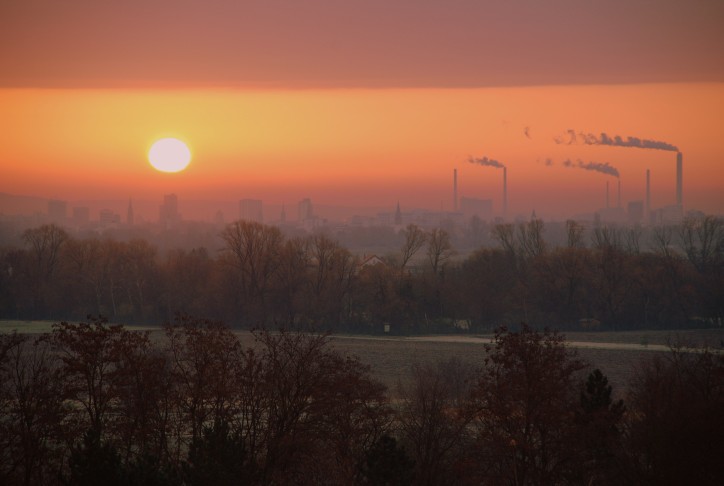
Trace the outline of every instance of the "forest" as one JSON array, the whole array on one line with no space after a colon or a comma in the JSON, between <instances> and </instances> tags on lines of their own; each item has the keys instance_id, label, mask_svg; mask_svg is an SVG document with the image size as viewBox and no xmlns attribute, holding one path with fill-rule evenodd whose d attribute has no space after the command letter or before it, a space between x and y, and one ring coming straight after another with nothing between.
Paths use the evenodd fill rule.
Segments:
<instances>
[{"instance_id":1,"label":"forest","mask_svg":"<svg viewBox=\"0 0 724 486\"><path fill-rule=\"evenodd\" d=\"M84 319L88 313L107 316L111 322L158 325L180 313L224 321L235 328L278 327L346 332L403 334L490 331L499 326L525 322L535 328L625 330L721 327L724 310L724 221L711 215L685 219L681 224L645 228L598 225L588 228L571 220L565 223L565 243L552 245L546 241L546 225L539 219L490 226L490 240L498 243L461 255L453 247L454 238L446 229L424 229L411 223L399 232L399 249L384 255L356 255L327 232L287 236L276 227L242 220L227 225L219 234L220 250L175 248L162 252L146 239L117 240L98 237L73 237L60 226L44 225L23 231L20 245L0 248L0 319Z\"/></svg>"},{"instance_id":2,"label":"forest","mask_svg":"<svg viewBox=\"0 0 724 486\"><path fill-rule=\"evenodd\" d=\"M236 485L240 484L439 485L567 485L724 484L721 458L724 453L724 355L715 351L673 348L642 363L627 391L613 390L602 370L593 370L566 344L561 333L520 325L515 331L498 327L491 343L483 348L484 364L478 368L455 358L432 364L412 364L409 381L392 392L371 377L368 366L331 348L328 335L290 331L254 331L254 345L243 347L234 331L217 321L180 316L157 331L132 331L95 316L78 323L60 322L41 335L0 333L0 483L11 485Z\"/></svg>"}]
</instances>

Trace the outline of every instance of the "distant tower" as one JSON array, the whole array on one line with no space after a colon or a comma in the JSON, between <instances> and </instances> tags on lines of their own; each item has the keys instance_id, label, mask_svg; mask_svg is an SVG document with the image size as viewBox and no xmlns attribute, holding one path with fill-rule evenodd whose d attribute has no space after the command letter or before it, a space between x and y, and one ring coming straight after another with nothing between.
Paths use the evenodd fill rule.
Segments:
<instances>
[{"instance_id":1,"label":"distant tower","mask_svg":"<svg viewBox=\"0 0 724 486\"><path fill-rule=\"evenodd\" d=\"M648 168L646 171L646 188L645 211L644 215L645 221L647 224L650 220L650 213L651 209L650 204L650 171Z\"/></svg>"},{"instance_id":2,"label":"distant tower","mask_svg":"<svg viewBox=\"0 0 724 486\"><path fill-rule=\"evenodd\" d=\"M609 200L609 181L607 181L606 184L606 208L608 208L610 207Z\"/></svg>"},{"instance_id":3,"label":"distant tower","mask_svg":"<svg viewBox=\"0 0 724 486\"><path fill-rule=\"evenodd\" d=\"M453 186L453 208L456 213L458 210L458 196L457 175L457 169L454 169Z\"/></svg>"},{"instance_id":4,"label":"distant tower","mask_svg":"<svg viewBox=\"0 0 724 486\"><path fill-rule=\"evenodd\" d=\"M163 227L169 228L176 225L180 220L180 216L178 212L178 197L174 194L167 194L169 195L164 195L163 202L159 209L159 222Z\"/></svg>"},{"instance_id":5,"label":"distant tower","mask_svg":"<svg viewBox=\"0 0 724 486\"><path fill-rule=\"evenodd\" d=\"M127 224L129 225L133 225L134 223L134 213L132 205L132 201L129 197L129 203L127 211Z\"/></svg>"},{"instance_id":6,"label":"distant tower","mask_svg":"<svg viewBox=\"0 0 724 486\"><path fill-rule=\"evenodd\" d=\"M400 206L399 201L398 201L395 214L394 224L397 225L401 225L402 223L402 218Z\"/></svg>"},{"instance_id":7,"label":"distant tower","mask_svg":"<svg viewBox=\"0 0 724 486\"><path fill-rule=\"evenodd\" d=\"M503 217L507 216L507 167L503 167Z\"/></svg>"},{"instance_id":8,"label":"distant tower","mask_svg":"<svg viewBox=\"0 0 724 486\"><path fill-rule=\"evenodd\" d=\"M618 185L617 202L617 207L619 208L623 207L621 205L621 182L619 177L618 181Z\"/></svg>"},{"instance_id":9,"label":"distant tower","mask_svg":"<svg viewBox=\"0 0 724 486\"><path fill-rule=\"evenodd\" d=\"M677 152L676 178L676 202L678 206L683 206L683 157L681 152Z\"/></svg>"},{"instance_id":10,"label":"distant tower","mask_svg":"<svg viewBox=\"0 0 724 486\"><path fill-rule=\"evenodd\" d=\"M286 213L284 203L282 206L280 217L280 221L281 223L285 223L286 221Z\"/></svg>"}]
</instances>

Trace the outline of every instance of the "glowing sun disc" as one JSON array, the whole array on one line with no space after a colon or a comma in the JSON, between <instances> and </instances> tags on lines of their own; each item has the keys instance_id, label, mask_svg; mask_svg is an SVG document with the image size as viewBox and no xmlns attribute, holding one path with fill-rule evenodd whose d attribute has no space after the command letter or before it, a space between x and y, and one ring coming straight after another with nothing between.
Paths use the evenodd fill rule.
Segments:
<instances>
[{"instance_id":1,"label":"glowing sun disc","mask_svg":"<svg viewBox=\"0 0 724 486\"><path fill-rule=\"evenodd\" d=\"M151 165L159 171L172 173L182 171L187 167L191 160L191 153L187 145L180 140L173 138L164 138L155 142L151 147L148 153L148 158Z\"/></svg>"}]
</instances>

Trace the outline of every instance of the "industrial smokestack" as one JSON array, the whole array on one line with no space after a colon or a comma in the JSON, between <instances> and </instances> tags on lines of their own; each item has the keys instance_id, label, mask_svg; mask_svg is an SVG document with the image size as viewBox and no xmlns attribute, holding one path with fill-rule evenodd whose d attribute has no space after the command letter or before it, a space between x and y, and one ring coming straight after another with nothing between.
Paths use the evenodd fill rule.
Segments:
<instances>
[{"instance_id":1,"label":"industrial smokestack","mask_svg":"<svg viewBox=\"0 0 724 486\"><path fill-rule=\"evenodd\" d=\"M646 200L645 215L647 224L650 220L650 171L648 168L646 171Z\"/></svg>"},{"instance_id":2,"label":"industrial smokestack","mask_svg":"<svg viewBox=\"0 0 724 486\"><path fill-rule=\"evenodd\" d=\"M617 203L617 207L620 208L621 208L621 182L619 177L618 182L618 186Z\"/></svg>"},{"instance_id":3,"label":"industrial smokestack","mask_svg":"<svg viewBox=\"0 0 724 486\"><path fill-rule=\"evenodd\" d=\"M458 197L457 176L457 169L454 169L453 188L453 199L454 197L453 205L454 211L457 212L458 210Z\"/></svg>"},{"instance_id":4,"label":"industrial smokestack","mask_svg":"<svg viewBox=\"0 0 724 486\"><path fill-rule=\"evenodd\" d=\"M503 167L503 215L507 217L507 167Z\"/></svg>"},{"instance_id":5,"label":"industrial smokestack","mask_svg":"<svg viewBox=\"0 0 724 486\"><path fill-rule=\"evenodd\" d=\"M676 180L676 197L677 205L683 206L683 157L681 152L677 152Z\"/></svg>"},{"instance_id":6,"label":"industrial smokestack","mask_svg":"<svg viewBox=\"0 0 724 486\"><path fill-rule=\"evenodd\" d=\"M609 201L609 181L607 181L606 184L606 206L607 210L610 206Z\"/></svg>"}]
</instances>

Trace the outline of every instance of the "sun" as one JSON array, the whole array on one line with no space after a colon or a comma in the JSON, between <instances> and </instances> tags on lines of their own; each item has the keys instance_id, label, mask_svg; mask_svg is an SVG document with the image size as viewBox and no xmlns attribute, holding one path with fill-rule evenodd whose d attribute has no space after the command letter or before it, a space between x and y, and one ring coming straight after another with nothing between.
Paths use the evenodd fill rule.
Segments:
<instances>
[{"instance_id":1,"label":"sun","mask_svg":"<svg viewBox=\"0 0 724 486\"><path fill-rule=\"evenodd\" d=\"M151 147L148 153L148 158L151 165L159 171L171 173L182 171L188 166L191 160L191 153L187 145L183 142L175 138L164 138L156 141Z\"/></svg>"}]
</instances>

